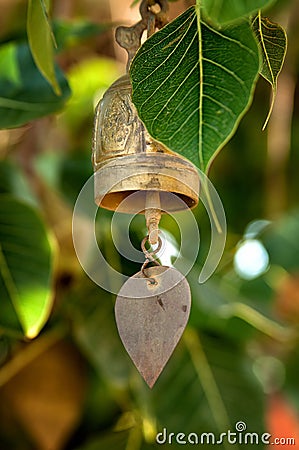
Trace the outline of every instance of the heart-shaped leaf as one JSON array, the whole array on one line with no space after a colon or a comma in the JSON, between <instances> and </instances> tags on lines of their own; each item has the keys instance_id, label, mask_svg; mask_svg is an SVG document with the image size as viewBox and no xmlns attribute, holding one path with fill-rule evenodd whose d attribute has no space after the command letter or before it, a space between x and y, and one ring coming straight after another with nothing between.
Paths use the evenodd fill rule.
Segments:
<instances>
[{"instance_id":1,"label":"heart-shaped leaf","mask_svg":"<svg viewBox=\"0 0 299 450\"><path fill-rule=\"evenodd\" d=\"M54 61L54 37L49 20L49 0L28 0L27 25L27 31L30 48L35 62L40 71L52 87L56 95L61 95L61 89L56 75Z\"/></svg>"},{"instance_id":2,"label":"heart-shaped leaf","mask_svg":"<svg viewBox=\"0 0 299 450\"><path fill-rule=\"evenodd\" d=\"M277 89L277 79L281 71L284 61L287 49L287 36L283 27L276 23L271 22L268 18L264 18L259 13L253 22L253 28L259 43L262 61L260 70L260 74L272 85L272 99L269 112L263 127L265 129L269 120L274 105Z\"/></svg>"},{"instance_id":3,"label":"heart-shaped leaf","mask_svg":"<svg viewBox=\"0 0 299 450\"><path fill-rule=\"evenodd\" d=\"M203 171L207 171L216 154L232 136L240 120L250 104L259 68L259 56L257 44L249 23L245 21L221 31L215 30L200 20L200 8L191 7L176 19L149 38L138 51L132 63L130 70L133 90L132 98L141 119L152 136L174 151L181 154L192 161Z\"/></svg>"},{"instance_id":4,"label":"heart-shaped leaf","mask_svg":"<svg viewBox=\"0 0 299 450\"><path fill-rule=\"evenodd\" d=\"M50 241L44 226L34 209L9 195L2 195L0 205L0 281L1 315L0 320L3 324L3 312L10 310L7 304L12 305L27 338L34 338L39 332L48 318L53 301L51 290L53 255Z\"/></svg>"},{"instance_id":5,"label":"heart-shaped leaf","mask_svg":"<svg viewBox=\"0 0 299 450\"><path fill-rule=\"evenodd\" d=\"M190 288L184 276L174 268L158 266L147 269L147 279L141 271L128 280L122 287L117 298L115 308L116 321L121 339L128 353L139 371L149 386L152 388L176 346L184 330L188 320L191 302Z\"/></svg>"},{"instance_id":6,"label":"heart-shaped leaf","mask_svg":"<svg viewBox=\"0 0 299 450\"><path fill-rule=\"evenodd\" d=\"M71 94L69 86L65 77L60 69L56 66L56 74L63 95L57 96L48 82L41 74L34 62L28 45L24 44L9 43L0 47L1 68L0 71L0 128L12 128L20 126L36 118L44 116L55 112L62 108Z\"/></svg>"}]
</instances>

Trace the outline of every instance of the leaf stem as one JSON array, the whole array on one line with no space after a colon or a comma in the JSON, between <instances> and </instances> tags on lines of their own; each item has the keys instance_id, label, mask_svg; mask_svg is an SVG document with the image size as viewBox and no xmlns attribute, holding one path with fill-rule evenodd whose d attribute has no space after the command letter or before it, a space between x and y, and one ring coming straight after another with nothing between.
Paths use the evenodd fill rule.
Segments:
<instances>
[{"instance_id":1,"label":"leaf stem","mask_svg":"<svg viewBox=\"0 0 299 450\"><path fill-rule=\"evenodd\" d=\"M201 0L196 0L196 4L195 8L197 17L198 43L199 61L199 90L200 88L199 97L199 152L200 166L203 170L204 164L202 153L202 145L203 145L202 141L203 109L202 111L203 105L203 66L202 43L201 20Z\"/></svg>"},{"instance_id":2,"label":"leaf stem","mask_svg":"<svg viewBox=\"0 0 299 450\"><path fill-rule=\"evenodd\" d=\"M125 450L140 450L142 445L143 437L142 429L141 428L139 424L138 423L135 427L131 428L130 432L129 430L128 438Z\"/></svg>"},{"instance_id":3,"label":"leaf stem","mask_svg":"<svg viewBox=\"0 0 299 450\"><path fill-rule=\"evenodd\" d=\"M198 335L195 330L188 328L184 334L184 340L193 364L207 399L211 412L214 417L217 427L220 432L231 428L229 417L227 412L218 387L214 377L214 375L202 346ZM224 444L225 448L230 448L225 442Z\"/></svg>"},{"instance_id":4,"label":"leaf stem","mask_svg":"<svg viewBox=\"0 0 299 450\"><path fill-rule=\"evenodd\" d=\"M216 228L218 233L221 234L223 231L219 221L218 218L217 214L215 210L213 202L211 198L208 182L206 177L205 176L202 183L202 187L204 191L206 197L210 212L211 212L211 217L214 222Z\"/></svg>"},{"instance_id":5,"label":"leaf stem","mask_svg":"<svg viewBox=\"0 0 299 450\"><path fill-rule=\"evenodd\" d=\"M231 308L232 315L239 318L243 320L255 328L271 338L281 342L285 342L292 338L293 334L292 332L286 329L277 323L266 317L248 305L240 302L236 302L228 307Z\"/></svg>"},{"instance_id":6,"label":"leaf stem","mask_svg":"<svg viewBox=\"0 0 299 450\"><path fill-rule=\"evenodd\" d=\"M9 338L14 339L21 341L25 339L24 334L20 331L14 330L10 328L4 326L0 326L0 336L5 336Z\"/></svg>"},{"instance_id":7,"label":"leaf stem","mask_svg":"<svg viewBox=\"0 0 299 450\"><path fill-rule=\"evenodd\" d=\"M262 130L263 132L266 128L271 117L274 105L277 91L277 88L276 83L272 86L272 90L271 101L269 111L266 118L262 128Z\"/></svg>"},{"instance_id":8,"label":"leaf stem","mask_svg":"<svg viewBox=\"0 0 299 450\"><path fill-rule=\"evenodd\" d=\"M2 248L2 246L0 243L0 274L2 277L5 287L10 298L12 304L17 314L19 320L22 322L21 318L22 316L21 312L18 306L19 302L19 295L16 286L9 268L7 262L5 255ZM23 325L25 324L21 323L23 327Z\"/></svg>"}]
</instances>

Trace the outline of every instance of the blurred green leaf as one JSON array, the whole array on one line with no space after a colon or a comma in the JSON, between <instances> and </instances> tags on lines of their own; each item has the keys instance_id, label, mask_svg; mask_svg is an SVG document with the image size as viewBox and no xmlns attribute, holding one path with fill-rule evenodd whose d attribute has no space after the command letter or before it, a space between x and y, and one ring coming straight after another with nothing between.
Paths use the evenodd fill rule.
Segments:
<instances>
[{"instance_id":1,"label":"blurred green leaf","mask_svg":"<svg viewBox=\"0 0 299 450\"><path fill-rule=\"evenodd\" d=\"M117 395L115 395L115 389L107 389L106 381L100 377L96 370L89 369L89 383L88 390L85 401L84 415L83 419L86 424L86 427L90 430L101 428L107 430L115 425L115 418L121 414L121 410Z\"/></svg>"},{"instance_id":2,"label":"blurred green leaf","mask_svg":"<svg viewBox=\"0 0 299 450\"><path fill-rule=\"evenodd\" d=\"M77 300L75 308L76 312L75 319L75 326L74 330L78 345L101 377L108 383L118 387L126 386L131 372L131 364L129 358L124 349L117 333L112 302L112 296L101 289L97 286L88 282L76 287ZM84 303L80 302L84 297Z\"/></svg>"},{"instance_id":3,"label":"blurred green leaf","mask_svg":"<svg viewBox=\"0 0 299 450\"><path fill-rule=\"evenodd\" d=\"M66 79L60 69L56 66L56 73L61 87L62 95L60 96L55 95L51 87L38 70L32 58L29 48L26 44L17 45L13 43L9 43L1 48L2 55L7 55L6 61L8 65L7 70L3 64L0 73L0 128L12 128L20 126L34 119L56 112L62 108L69 97L71 92Z\"/></svg>"},{"instance_id":4,"label":"blurred green leaf","mask_svg":"<svg viewBox=\"0 0 299 450\"><path fill-rule=\"evenodd\" d=\"M274 0L237 0L239 1L231 0L202 0L201 4L203 8L204 13L213 23L217 25L221 25L241 18L250 16L253 13L270 5Z\"/></svg>"},{"instance_id":5,"label":"blurred green leaf","mask_svg":"<svg viewBox=\"0 0 299 450\"><path fill-rule=\"evenodd\" d=\"M66 120L68 126L74 132L76 143L83 133L85 142L90 142L93 122L94 107L97 100L101 98L104 92L112 83L117 78L121 75L121 67L114 61L105 57L98 58L94 58L84 60L72 67L68 75L70 86L73 94L64 111L62 117L62 121ZM90 133L88 137L86 134L86 130Z\"/></svg>"},{"instance_id":6,"label":"blurred green leaf","mask_svg":"<svg viewBox=\"0 0 299 450\"><path fill-rule=\"evenodd\" d=\"M51 288L52 279L53 249L48 235L44 225L34 209L11 196L2 194L0 204L0 292L1 302L12 304L24 331L25 335L29 338L34 338L38 334L48 318L53 302L53 294Z\"/></svg>"},{"instance_id":7,"label":"blurred green leaf","mask_svg":"<svg viewBox=\"0 0 299 450\"><path fill-rule=\"evenodd\" d=\"M207 171L214 157L234 133L239 122L250 104L259 67L258 49L250 25L246 22L227 28L220 32L213 29L200 20L199 8L191 7L180 16L148 39L138 51L131 65L131 76L133 91L132 97L140 117L145 124L150 134L172 150L188 158L202 170Z\"/></svg>"},{"instance_id":8,"label":"blurred green leaf","mask_svg":"<svg viewBox=\"0 0 299 450\"><path fill-rule=\"evenodd\" d=\"M253 374L251 360L244 354L243 349L230 341L223 335L203 338L203 343L199 345L199 338L195 331L188 329L185 336L186 349L182 341L179 345L156 384L153 390L149 390L137 373L133 381L134 396L140 412L140 419L156 424L156 429L149 442L141 442L141 436L137 439L139 424L120 432L115 433L119 426L102 436L94 439L77 450L91 450L101 448L121 449L132 448L134 442L141 449L160 448L154 441L156 432L161 432L165 427L169 438L170 433L195 433L199 436L203 433L213 432L217 436L230 430L234 433L236 422L243 420L247 425L247 431L262 434L264 430L263 419L263 395L261 386ZM172 445L167 442L163 444L165 448L182 448L172 437ZM224 442L219 448L224 449L231 448ZM245 445L238 445L239 449L247 447ZM247 400L240 402L241 397Z\"/></svg>"},{"instance_id":9,"label":"blurred green leaf","mask_svg":"<svg viewBox=\"0 0 299 450\"><path fill-rule=\"evenodd\" d=\"M74 153L69 158L62 161L58 175L60 177L58 186L60 190L63 194L71 203L71 204L75 204L78 196L84 184L93 173L92 166L90 160L90 155L85 152L81 151L80 152Z\"/></svg>"},{"instance_id":10,"label":"blurred green leaf","mask_svg":"<svg viewBox=\"0 0 299 450\"><path fill-rule=\"evenodd\" d=\"M38 206L38 202L32 190L32 188L29 184L20 167L14 162L8 159L0 160L0 194L11 194L15 197L29 203L33 206Z\"/></svg>"},{"instance_id":11,"label":"blurred green leaf","mask_svg":"<svg viewBox=\"0 0 299 450\"><path fill-rule=\"evenodd\" d=\"M222 333L230 340L240 344L247 342L255 336L257 331L278 341L284 342L291 337L290 330L286 327L281 326L273 316L273 292L262 276L251 281L241 280L237 277L233 280L230 275L221 279L211 279L196 289L195 284L197 280L193 280L188 277L192 289L193 301L193 305L189 323L208 333Z\"/></svg>"},{"instance_id":12,"label":"blurred green leaf","mask_svg":"<svg viewBox=\"0 0 299 450\"><path fill-rule=\"evenodd\" d=\"M282 68L287 50L287 39L286 30L278 24L271 22L268 18L262 17L259 12L253 23L253 28L259 43L260 47L262 62L260 73L272 86L272 99L269 112L263 127L263 131L265 129L270 118L273 108L277 91L277 79Z\"/></svg>"},{"instance_id":13,"label":"blurred green leaf","mask_svg":"<svg viewBox=\"0 0 299 450\"><path fill-rule=\"evenodd\" d=\"M247 225L243 236L244 239L252 239L259 238L259 237L271 224L272 223L268 220L254 220Z\"/></svg>"},{"instance_id":14,"label":"blurred green leaf","mask_svg":"<svg viewBox=\"0 0 299 450\"><path fill-rule=\"evenodd\" d=\"M213 432L218 435L229 430L234 431L236 422L241 420L247 423L247 430L259 433L264 432L263 417L263 396L261 387L253 374L250 360L237 345L231 342L224 336L204 337L201 343L195 331L188 329L185 336L188 352L180 344L165 369L148 399L152 413L158 418L159 430L165 427L170 432L177 433L181 431L185 433L196 432L196 433ZM227 445L219 445L219 448L227 448ZM247 448L244 444L238 448ZM247 399L240 403L240 398Z\"/></svg>"},{"instance_id":15,"label":"blurred green leaf","mask_svg":"<svg viewBox=\"0 0 299 450\"><path fill-rule=\"evenodd\" d=\"M270 256L270 264L282 267L288 271L297 271L299 268L299 261L298 257L299 253L299 242L298 238L299 232L299 210L294 210L277 221L265 233L263 237L263 242Z\"/></svg>"},{"instance_id":16,"label":"blurred green leaf","mask_svg":"<svg viewBox=\"0 0 299 450\"><path fill-rule=\"evenodd\" d=\"M70 46L76 45L79 42L90 37L97 36L102 33L112 28L112 24L101 24L80 20L74 20L70 21L62 20L55 20L53 23L53 28L57 45L57 50L58 52Z\"/></svg>"},{"instance_id":17,"label":"blurred green leaf","mask_svg":"<svg viewBox=\"0 0 299 450\"><path fill-rule=\"evenodd\" d=\"M52 20L53 40L55 35L55 53L59 53L70 47L73 47L90 38L96 37L112 28L116 24L110 23L97 23L82 19L74 19L68 20L57 18ZM20 43L26 42L28 37L25 30L21 29L7 35L0 36L0 45L14 41Z\"/></svg>"},{"instance_id":18,"label":"blurred green leaf","mask_svg":"<svg viewBox=\"0 0 299 450\"><path fill-rule=\"evenodd\" d=\"M54 37L49 20L49 0L28 0L27 25L27 30L29 45L35 62L38 68L45 78L51 85L56 95L61 95L62 93L55 69L54 58Z\"/></svg>"},{"instance_id":19,"label":"blurred green leaf","mask_svg":"<svg viewBox=\"0 0 299 450\"><path fill-rule=\"evenodd\" d=\"M5 45L0 47L0 58L1 62L0 69L0 77L8 81L11 80L14 84L19 85L21 76L19 68L15 63L17 56L17 47L13 45Z\"/></svg>"},{"instance_id":20,"label":"blurred green leaf","mask_svg":"<svg viewBox=\"0 0 299 450\"><path fill-rule=\"evenodd\" d=\"M222 333L232 340L240 344L251 339L255 331L253 327L244 321L236 318L230 312L233 307L235 299L227 292L221 283L220 279L211 279L201 285L198 284L197 276L193 277L189 275L188 280L191 286L193 303L189 323L197 328L207 332Z\"/></svg>"}]
</instances>

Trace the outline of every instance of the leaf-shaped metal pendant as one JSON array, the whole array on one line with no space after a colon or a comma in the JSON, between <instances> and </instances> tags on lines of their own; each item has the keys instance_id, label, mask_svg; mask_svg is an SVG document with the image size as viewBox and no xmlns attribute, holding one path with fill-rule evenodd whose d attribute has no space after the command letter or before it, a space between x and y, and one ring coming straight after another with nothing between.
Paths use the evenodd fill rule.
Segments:
<instances>
[{"instance_id":1,"label":"leaf-shaped metal pendant","mask_svg":"<svg viewBox=\"0 0 299 450\"><path fill-rule=\"evenodd\" d=\"M118 330L122 341L129 355L140 373L148 385L152 388L175 348L186 326L189 317L191 302L191 296L189 284L181 273L175 269L164 266L155 266L145 269L146 278L143 273L139 272L128 280L122 287L116 300L115 313Z\"/></svg>"}]
</instances>

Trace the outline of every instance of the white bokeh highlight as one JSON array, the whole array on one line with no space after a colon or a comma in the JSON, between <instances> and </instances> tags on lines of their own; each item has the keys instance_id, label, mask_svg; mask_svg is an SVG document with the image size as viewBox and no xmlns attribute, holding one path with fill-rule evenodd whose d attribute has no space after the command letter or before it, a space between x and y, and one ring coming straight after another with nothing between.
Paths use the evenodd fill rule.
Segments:
<instances>
[{"instance_id":1,"label":"white bokeh highlight","mask_svg":"<svg viewBox=\"0 0 299 450\"><path fill-rule=\"evenodd\" d=\"M248 239L239 245L239 246L235 254L234 261L234 268L237 274L242 278L247 280L251 280L256 278L263 274L268 268L269 264L269 256L267 251L263 245L259 240L255 239Z\"/></svg>"}]
</instances>

